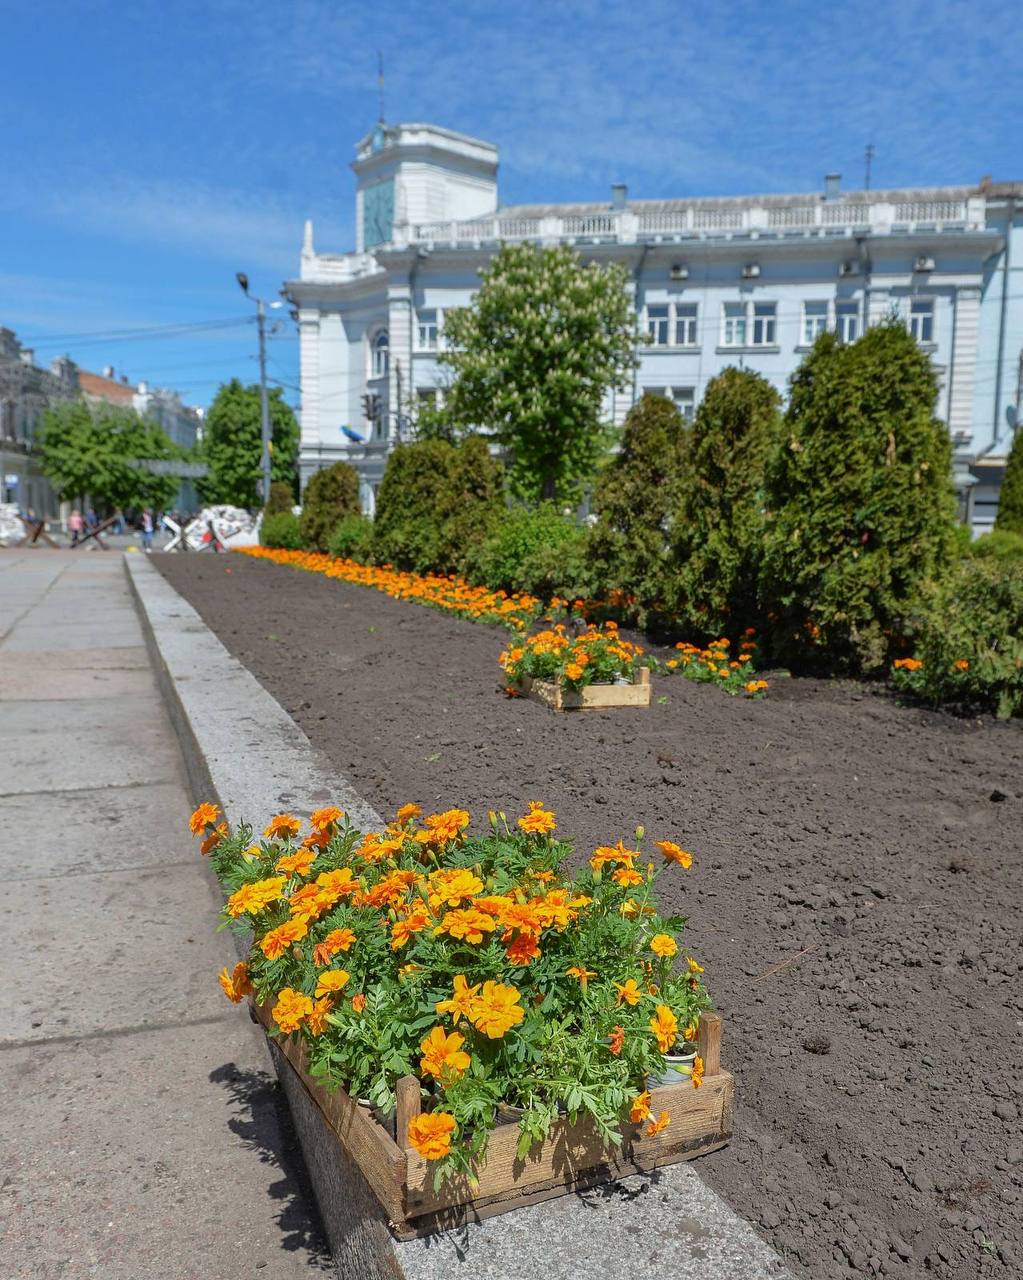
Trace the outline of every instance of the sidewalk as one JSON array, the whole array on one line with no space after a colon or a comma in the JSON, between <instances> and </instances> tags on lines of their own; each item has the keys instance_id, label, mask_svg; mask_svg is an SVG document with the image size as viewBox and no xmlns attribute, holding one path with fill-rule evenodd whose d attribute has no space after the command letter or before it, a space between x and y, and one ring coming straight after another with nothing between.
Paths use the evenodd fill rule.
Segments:
<instances>
[{"instance_id":1,"label":"sidewalk","mask_svg":"<svg viewBox=\"0 0 1023 1280\"><path fill-rule=\"evenodd\" d=\"M229 936L215 933L218 897L186 829L190 808L178 746L159 695L124 577L123 554L0 550L0 863L7 903L0 952L5 980L0 991L0 1086L5 1102L0 1148L0 1272L6 1280L226 1280L251 1275L273 1280L330 1272L298 1149L261 1035L218 989L216 973L235 959Z\"/></svg>"}]
</instances>

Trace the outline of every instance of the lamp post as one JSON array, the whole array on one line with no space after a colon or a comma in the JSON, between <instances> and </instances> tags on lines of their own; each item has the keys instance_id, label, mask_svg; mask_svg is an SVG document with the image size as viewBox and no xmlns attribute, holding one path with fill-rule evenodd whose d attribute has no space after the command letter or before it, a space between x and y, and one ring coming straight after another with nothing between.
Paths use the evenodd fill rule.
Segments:
<instances>
[{"instance_id":1,"label":"lamp post","mask_svg":"<svg viewBox=\"0 0 1023 1280\"><path fill-rule=\"evenodd\" d=\"M269 499L271 482L270 425L266 373L266 335L265 312L267 305L263 299L250 294L248 277L244 272L238 272L235 277L244 294L256 304L259 348L261 427L261 498L264 506ZM268 304L271 309L283 307L283 302L274 301Z\"/></svg>"}]
</instances>

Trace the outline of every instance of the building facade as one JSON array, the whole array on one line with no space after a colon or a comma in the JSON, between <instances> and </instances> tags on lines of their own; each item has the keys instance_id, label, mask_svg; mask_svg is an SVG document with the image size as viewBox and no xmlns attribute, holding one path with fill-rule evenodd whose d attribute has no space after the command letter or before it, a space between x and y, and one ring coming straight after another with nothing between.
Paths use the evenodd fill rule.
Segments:
<instances>
[{"instance_id":1,"label":"building facade","mask_svg":"<svg viewBox=\"0 0 1023 1280\"><path fill-rule=\"evenodd\" d=\"M303 484L319 468L343 459L357 467L369 512L391 447L413 429L417 408L444 396L444 316L470 302L481 271L503 241L573 246L585 260L625 265L637 318L640 364L629 390L609 396L606 413L617 423L645 390L666 394L691 419L709 380L730 364L755 369L785 395L789 377L820 331L831 328L848 342L894 311L931 357L940 384L936 411L950 429L963 514L978 531L991 527L1023 385L1023 183L845 192L832 174L818 193L631 201L624 186L612 187L608 203L500 206L497 182L498 152L491 144L427 124L380 125L356 147L356 249L347 253L317 253L307 222L298 277L285 285L298 317L301 367L301 472Z\"/></svg>"},{"instance_id":2,"label":"building facade","mask_svg":"<svg viewBox=\"0 0 1023 1280\"><path fill-rule=\"evenodd\" d=\"M34 456L36 432L43 412L54 403L75 398L79 394L78 369L67 357L57 357L48 370L35 365L33 350L22 345L12 330L0 326L0 502L17 504L25 514L31 511L42 517L53 518L58 515L59 504L50 483L42 473Z\"/></svg>"}]
</instances>

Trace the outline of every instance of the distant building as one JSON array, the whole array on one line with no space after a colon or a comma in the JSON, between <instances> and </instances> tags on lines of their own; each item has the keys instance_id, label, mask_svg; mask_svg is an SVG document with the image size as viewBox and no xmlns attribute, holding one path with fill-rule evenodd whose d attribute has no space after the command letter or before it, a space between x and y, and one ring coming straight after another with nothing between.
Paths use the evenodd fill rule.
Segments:
<instances>
[{"instance_id":1,"label":"distant building","mask_svg":"<svg viewBox=\"0 0 1023 1280\"><path fill-rule=\"evenodd\" d=\"M356 146L356 247L349 253L317 253L307 222L297 278L285 286L298 311L301 370L301 478L339 459L353 462L361 475L364 505L371 511L388 451L407 430L416 405L443 397L444 369L438 363L447 312L469 303L484 265L503 241L572 245L588 260L626 264L641 334L640 367L628 392L608 397L607 412L618 423L645 389L666 393L691 418L709 380L730 364L757 370L785 394L789 377L818 333L829 328L849 342L894 310L931 357L940 386L936 411L950 427L962 512L977 531L991 527L1023 379L1023 182L846 192L832 174L817 193L630 201L625 186L613 186L609 202L501 207L497 187L498 152L494 145L426 123L375 126Z\"/></svg>"},{"instance_id":2,"label":"distant building","mask_svg":"<svg viewBox=\"0 0 1023 1280\"><path fill-rule=\"evenodd\" d=\"M23 511L34 510L38 515L50 518L58 516L59 503L48 480L42 473L33 454L37 428L43 412L53 404L75 398L79 394L78 369L66 356L53 359L49 371L35 364L33 350L21 344L12 330L0 326L0 501L18 504Z\"/></svg>"}]
</instances>

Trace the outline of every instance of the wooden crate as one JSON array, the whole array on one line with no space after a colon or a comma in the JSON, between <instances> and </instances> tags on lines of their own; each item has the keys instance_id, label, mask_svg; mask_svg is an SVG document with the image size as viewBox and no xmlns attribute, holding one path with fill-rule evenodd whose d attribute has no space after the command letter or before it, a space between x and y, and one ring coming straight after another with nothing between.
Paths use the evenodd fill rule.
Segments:
<instances>
[{"instance_id":1,"label":"wooden crate","mask_svg":"<svg viewBox=\"0 0 1023 1280\"><path fill-rule=\"evenodd\" d=\"M523 695L556 711L591 709L614 707L649 707L651 693L649 668L639 667L633 684L591 684L579 690L569 690L553 682L524 677L515 686Z\"/></svg>"},{"instance_id":2,"label":"wooden crate","mask_svg":"<svg viewBox=\"0 0 1023 1280\"><path fill-rule=\"evenodd\" d=\"M643 1125L622 1124L623 1145L606 1154L590 1122L570 1123L567 1117L557 1120L545 1142L535 1145L524 1159L517 1159L518 1124L499 1125L490 1135L487 1155L474 1188L464 1177L447 1181L437 1192L433 1188L434 1166L404 1145L409 1122L420 1110L420 1082L410 1075L397 1083L397 1141L342 1089L330 1090L307 1073L307 1046L301 1036L277 1037L274 1041L323 1116L325 1141L339 1143L357 1164L388 1215L390 1231L398 1239L408 1239L513 1210L519 1207L699 1156L724 1146L731 1138L732 1075L720 1068L721 1018L709 1012L701 1016L698 1041L705 1068L703 1085L695 1090L689 1081L650 1091L653 1115L665 1109L672 1119L668 1127L650 1139L642 1135ZM253 1007L253 1015L267 1030L272 1024L269 1004Z\"/></svg>"}]
</instances>

